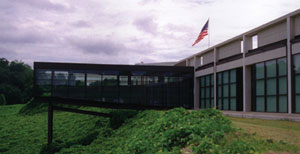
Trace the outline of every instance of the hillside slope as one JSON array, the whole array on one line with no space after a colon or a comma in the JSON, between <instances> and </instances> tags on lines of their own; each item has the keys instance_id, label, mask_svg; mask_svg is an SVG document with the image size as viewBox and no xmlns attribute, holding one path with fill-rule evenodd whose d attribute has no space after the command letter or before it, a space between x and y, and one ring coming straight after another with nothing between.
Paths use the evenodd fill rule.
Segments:
<instances>
[{"instance_id":1,"label":"hillside slope","mask_svg":"<svg viewBox=\"0 0 300 154\"><path fill-rule=\"evenodd\" d=\"M10 106L0 106L0 153L106 153L114 154L119 153L212 153L250 153L272 151L284 151L297 152L297 147L286 143L272 142L272 143L267 140L257 139L254 134L249 134L233 128L231 122L218 111L213 109L198 111L190 111L182 108L178 108L166 111L159 111L149 110L145 111L117 110L90 108L80 108L82 109L108 113L112 114L112 118L106 118L62 112L54 112L54 142L51 146L47 146L47 112L37 112L34 110L45 111L40 108L37 108L20 105L12 105ZM20 109L24 111L25 107L26 112L19 113Z\"/></svg>"}]
</instances>

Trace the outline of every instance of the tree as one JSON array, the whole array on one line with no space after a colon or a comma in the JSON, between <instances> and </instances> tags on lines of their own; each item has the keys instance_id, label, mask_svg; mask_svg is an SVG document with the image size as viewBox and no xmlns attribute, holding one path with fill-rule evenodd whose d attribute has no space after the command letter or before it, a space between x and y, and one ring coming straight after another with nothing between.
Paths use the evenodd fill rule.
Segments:
<instances>
[{"instance_id":1,"label":"tree","mask_svg":"<svg viewBox=\"0 0 300 154\"><path fill-rule=\"evenodd\" d=\"M6 100L6 104L15 104L26 103L27 101L31 99L32 95L33 79L33 71L30 66L19 61L14 61L10 62L6 59L4 58L0 58L0 93L5 95Z\"/></svg>"}]
</instances>

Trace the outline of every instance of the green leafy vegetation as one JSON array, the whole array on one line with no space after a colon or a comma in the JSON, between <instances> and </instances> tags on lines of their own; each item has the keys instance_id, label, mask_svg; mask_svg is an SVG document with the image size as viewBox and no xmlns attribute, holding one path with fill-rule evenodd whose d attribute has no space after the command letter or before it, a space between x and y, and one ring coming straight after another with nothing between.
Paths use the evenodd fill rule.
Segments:
<instances>
[{"instance_id":1,"label":"green leafy vegetation","mask_svg":"<svg viewBox=\"0 0 300 154\"><path fill-rule=\"evenodd\" d=\"M10 62L6 59L4 58L0 58L0 93L4 95L6 99L6 103L7 105L12 104L21 104L25 103L29 100L30 100L32 96L33 78L33 70L27 65L22 62L18 61L14 61Z\"/></svg>"},{"instance_id":2,"label":"green leafy vegetation","mask_svg":"<svg viewBox=\"0 0 300 154\"><path fill-rule=\"evenodd\" d=\"M26 105L16 105L0 106L0 153L103 153L107 154L126 153L217 153L231 154L236 153L265 153L271 151L279 152L284 151L294 153L299 152L299 146L283 141L278 141L267 138L261 138L254 133L250 133L232 126L231 121L224 117L221 112L213 109L198 111L192 111L181 108L177 108L166 111L158 111L150 110L142 111L105 109L81 107L82 110L89 110L111 114L112 118L107 118L63 112L54 112L54 137L53 144L47 146L47 114L45 105L40 106L33 100Z\"/></svg>"}]
</instances>

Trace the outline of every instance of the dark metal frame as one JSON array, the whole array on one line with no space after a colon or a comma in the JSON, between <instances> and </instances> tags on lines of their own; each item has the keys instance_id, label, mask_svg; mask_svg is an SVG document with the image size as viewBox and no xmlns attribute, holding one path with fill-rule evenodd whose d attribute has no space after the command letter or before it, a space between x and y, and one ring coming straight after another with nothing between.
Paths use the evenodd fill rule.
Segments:
<instances>
[{"instance_id":1,"label":"dark metal frame","mask_svg":"<svg viewBox=\"0 0 300 154\"><path fill-rule=\"evenodd\" d=\"M292 95L293 93L292 97L293 95L292 100L292 113L293 113L299 114L299 112L297 113L296 110L296 99L297 95L300 95L300 94L297 94L296 91L296 76L300 76L300 73L296 73L295 71L294 58L296 56L300 56L300 54L293 54L291 60L292 58L292 73L291 71L292 75ZM299 43L300 41L300 36L299 38Z\"/></svg>"},{"instance_id":2,"label":"dark metal frame","mask_svg":"<svg viewBox=\"0 0 300 154\"><path fill-rule=\"evenodd\" d=\"M262 63L264 68L264 78L260 79L256 79L256 64L254 64L252 66L252 81L250 82L254 83L251 85L253 86L252 91L252 95L251 95L253 100L252 107L252 111L257 112L268 112L267 109L267 97L270 96L276 96L276 111L272 113L279 113L279 101L279 97L282 96L286 96L287 98L286 102L287 102L286 106L287 110L285 113L289 112L288 111L288 79L287 80L288 72L288 67L287 58L285 57L280 57L282 58L278 58L262 62L258 63L257 64L258 64ZM264 97L264 111L256 111L256 96L257 98L256 91L256 81L258 81L259 80L263 80L264 82L264 95L257 97ZM267 76L266 62L273 61L275 60L276 68L276 76L274 77L267 77L266 74ZM274 95L267 95L267 80L269 79L276 79L276 94ZM283 75L279 76L279 71L278 60L285 58L286 58L286 75ZM283 77L286 77L286 82L287 90L286 94L279 94L279 79ZM280 112L281 113L283 113L284 112Z\"/></svg>"},{"instance_id":3,"label":"dark metal frame","mask_svg":"<svg viewBox=\"0 0 300 154\"><path fill-rule=\"evenodd\" d=\"M233 69L220 72L217 73L217 91L216 89L217 93L217 108L221 110L224 110L224 87L223 76L224 72L228 72L228 83L225 84L228 86L228 96L226 97L228 100L228 110L231 110L231 105L230 107L231 102L231 98L235 98L236 100L236 111L242 111L243 109L243 103L240 102L243 102L243 73L242 68L237 68ZM231 84L236 84L236 96L231 96L231 92L230 88ZM230 79L231 74L231 70L236 70L235 76L236 74L236 80L235 82L231 82ZM219 85L219 80L218 75L221 75L221 82ZM221 96L219 96L219 87L221 87ZM219 99L221 99L221 102L219 102Z\"/></svg>"},{"instance_id":4,"label":"dark metal frame","mask_svg":"<svg viewBox=\"0 0 300 154\"><path fill-rule=\"evenodd\" d=\"M213 75L215 74L210 74L202 76L198 79L200 80L199 85L200 89L199 90L199 107L202 109L208 108L212 108L215 106L210 104L214 104L215 103L211 100L216 98L214 98L214 95L212 95L212 91L214 88L214 84L211 83L214 83L214 79ZM206 95L207 93L206 89L209 88L209 96L207 99ZM206 101L208 98L209 100L210 107L207 106ZM206 82L207 77L209 77L209 85L206 85L207 80ZM204 85L201 84L201 80L204 79ZM202 106L202 103L201 105L203 99L204 99L204 106ZM202 98L201 94L204 93L204 97L205 98ZM204 88L204 92L202 90L202 88Z\"/></svg>"}]
</instances>

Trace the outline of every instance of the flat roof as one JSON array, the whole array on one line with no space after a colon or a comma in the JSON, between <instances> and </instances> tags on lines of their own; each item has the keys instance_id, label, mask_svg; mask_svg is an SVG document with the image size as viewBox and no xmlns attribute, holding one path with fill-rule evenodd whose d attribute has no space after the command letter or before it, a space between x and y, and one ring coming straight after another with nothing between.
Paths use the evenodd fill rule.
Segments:
<instances>
[{"instance_id":1,"label":"flat roof","mask_svg":"<svg viewBox=\"0 0 300 154\"><path fill-rule=\"evenodd\" d=\"M180 66L160 66L140 65L126 65L106 64L98 64L78 63L68 63L48 62L34 62L34 69L52 69L67 70L71 69L76 70L111 70L130 71L176 71L184 72L187 71L194 71L194 67Z\"/></svg>"}]
</instances>

